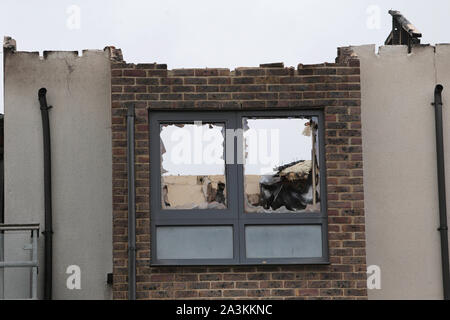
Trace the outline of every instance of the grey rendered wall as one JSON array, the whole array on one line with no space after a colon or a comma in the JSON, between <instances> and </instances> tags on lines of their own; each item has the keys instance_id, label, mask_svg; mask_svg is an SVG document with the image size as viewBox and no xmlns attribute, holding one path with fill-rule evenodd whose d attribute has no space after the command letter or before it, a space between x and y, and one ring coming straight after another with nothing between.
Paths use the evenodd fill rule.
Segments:
<instances>
[{"instance_id":1,"label":"grey rendered wall","mask_svg":"<svg viewBox=\"0 0 450 320\"><path fill-rule=\"evenodd\" d=\"M376 54L374 45L353 47L361 62L362 104L365 203L366 208L367 264L381 266L381 290L369 290L369 299L442 299L443 295L439 231L439 213L438 206L435 140L434 109L430 104L434 98L434 88L438 82L444 86L443 98L444 108L444 141L447 184L447 207L450 208L450 45L424 46L413 48L412 54L408 54L406 46L383 46Z\"/></svg>"},{"instance_id":2,"label":"grey rendered wall","mask_svg":"<svg viewBox=\"0 0 450 320\"><path fill-rule=\"evenodd\" d=\"M37 93L39 88L47 87L47 101L53 107L50 111L50 121L52 156L54 248L54 258L53 295L55 299L111 299L111 289L106 283L107 273L112 272L112 170L110 108L110 65L108 53L103 51L85 51L82 56L72 52L50 52L42 58L38 53L16 52L5 50L5 91L5 207L6 223L40 223L44 227L43 158L42 125ZM29 298L29 270L7 269L5 273L5 298ZM5 259L10 260L29 257L29 253L20 248L29 235L18 234L5 237ZM69 265L78 265L81 269L81 290L69 290L66 286L67 277L66 270ZM39 263L43 264L43 235L39 239L40 250ZM42 298L43 268L39 274L39 293Z\"/></svg>"}]
</instances>

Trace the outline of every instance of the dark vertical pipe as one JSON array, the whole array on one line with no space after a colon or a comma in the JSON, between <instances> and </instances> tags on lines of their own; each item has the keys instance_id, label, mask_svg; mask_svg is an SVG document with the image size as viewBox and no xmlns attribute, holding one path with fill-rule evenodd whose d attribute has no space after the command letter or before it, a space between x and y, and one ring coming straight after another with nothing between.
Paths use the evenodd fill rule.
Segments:
<instances>
[{"instance_id":1,"label":"dark vertical pipe","mask_svg":"<svg viewBox=\"0 0 450 320\"><path fill-rule=\"evenodd\" d=\"M0 224L3 224L5 222L4 211L4 147L3 149L4 143L4 116L0 117L1 129L1 144L2 148L1 150L0 175L1 179L0 181L1 185L0 186L1 190L0 195L1 199L0 204L0 211L1 209L0 218ZM0 261L4 261L4 231L0 231ZM2 283L0 286L0 299L4 299L4 288L3 284L4 278L4 269L0 269L0 280Z\"/></svg>"},{"instance_id":2,"label":"dark vertical pipe","mask_svg":"<svg viewBox=\"0 0 450 320\"><path fill-rule=\"evenodd\" d=\"M443 278L444 300L450 300L450 275L449 262L448 239L448 231L446 207L446 197L445 178L444 157L443 134L442 105L442 98L441 94L443 90L443 86L439 84L435 88L435 100L434 102L435 112L436 142L437 160L438 193L439 199L439 207L440 225L439 229L441 241L442 270Z\"/></svg>"},{"instance_id":3,"label":"dark vertical pipe","mask_svg":"<svg viewBox=\"0 0 450 320\"><path fill-rule=\"evenodd\" d=\"M135 233L136 228L135 213L135 166L134 168L135 158L134 130L135 114L134 105L130 105L128 108L127 117L127 153L128 175L128 294L129 300L136 300L136 242Z\"/></svg>"},{"instance_id":4,"label":"dark vertical pipe","mask_svg":"<svg viewBox=\"0 0 450 320\"><path fill-rule=\"evenodd\" d=\"M4 215L4 115L0 115L0 140L1 138L0 145L1 147L0 152L1 150L0 159L0 223L4 223L5 216Z\"/></svg>"},{"instance_id":5,"label":"dark vertical pipe","mask_svg":"<svg viewBox=\"0 0 450 320\"><path fill-rule=\"evenodd\" d=\"M52 225L52 198L51 175L51 157L50 136L49 115L48 111L51 107L47 106L46 95L47 90L45 88L41 88L38 93L38 98L39 98L43 129L44 164L44 194L45 216L45 229L43 232L45 239L44 266L44 299L48 300L52 300L52 238L53 234Z\"/></svg>"}]
</instances>

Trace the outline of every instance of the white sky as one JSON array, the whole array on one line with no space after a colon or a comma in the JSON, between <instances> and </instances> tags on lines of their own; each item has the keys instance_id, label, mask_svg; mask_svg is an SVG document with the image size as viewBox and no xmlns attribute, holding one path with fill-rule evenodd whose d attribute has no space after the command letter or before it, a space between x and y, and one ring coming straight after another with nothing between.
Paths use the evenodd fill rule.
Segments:
<instances>
[{"instance_id":1,"label":"white sky","mask_svg":"<svg viewBox=\"0 0 450 320\"><path fill-rule=\"evenodd\" d=\"M166 151L162 156L162 168L167 171L164 175L168 176L173 175L223 175L225 171L224 150L224 124L218 125L214 125L210 129L208 124L199 125L187 124L181 128L174 125L170 125L162 127L160 137Z\"/></svg>"},{"instance_id":2,"label":"white sky","mask_svg":"<svg viewBox=\"0 0 450 320\"><path fill-rule=\"evenodd\" d=\"M391 17L386 13L390 9L400 10L424 35L422 43L435 43L450 42L450 37L447 33L450 28L450 0L421 1L405 0L390 1L384 0L308 0L191 0L187 1L161 0L94 0L51 0L0 0L0 34L11 36L17 40L18 49L24 51L102 49L109 44L123 49L125 61L134 62L149 62L168 63L168 68L191 67L227 67L233 69L240 66L255 66L267 62L284 62L286 66L295 66L299 63L317 63L334 61L337 46L368 44L373 43L381 46L391 29ZM68 28L67 23L71 16L67 11L72 4L80 7L80 28ZM0 99L0 112L4 108L1 82ZM367 22L380 21L369 28Z\"/></svg>"},{"instance_id":3,"label":"white sky","mask_svg":"<svg viewBox=\"0 0 450 320\"><path fill-rule=\"evenodd\" d=\"M299 160L311 160L312 137L303 135L303 131L305 128L305 123L310 120L293 118L287 119L274 118L272 119L248 119L248 126L251 130L246 131L244 134L246 141L248 155L247 155L245 167L245 174L268 175L275 173L274 168ZM248 134L252 131L253 137Z\"/></svg>"},{"instance_id":4,"label":"white sky","mask_svg":"<svg viewBox=\"0 0 450 320\"><path fill-rule=\"evenodd\" d=\"M245 173L258 175L275 173L273 168L299 160L311 160L312 137L303 135L305 124L310 120L293 118L272 118L270 119L248 119L248 126L249 130L245 130L244 134L247 156L245 160ZM225 167L224 140L224 124L220 125L215 124L210 129L209 124L196 125L187 124L182 127L173 125L163 126L160 135L161 140L164 145L165 152L162 156L162 166L165 171L164 175L223 175Z\"/></svg>"}]
</instances>

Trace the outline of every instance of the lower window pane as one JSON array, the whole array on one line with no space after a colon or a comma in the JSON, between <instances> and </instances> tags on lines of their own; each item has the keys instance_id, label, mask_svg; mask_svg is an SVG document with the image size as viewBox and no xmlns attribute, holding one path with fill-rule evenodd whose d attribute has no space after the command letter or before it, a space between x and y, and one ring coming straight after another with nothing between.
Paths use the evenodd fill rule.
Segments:
<instances>
[{"instance_id":1,"label":"lower window pane","mask_svg":"<svg viewBox=\"0 0 450 320\"><path fill-rule=\"evenodd\" d=\"M156 231L157 255L157 259L233 259L233 226L187 226L179 227L165 226L163 227L157 227Z\"/></svg>"},{"instance_id":2,"label":"lower window pane","mask_svg":"<svg viewBox=\"0 0 450 320\"><path fill-rule=\"evenodd\" d=\"M269 226L266 225L262 226L248 226L245 228L246 248L246 254L247 258L314 258L322 256L322 234L320 225L285 225Z\"/></svg>"}]
</instances>

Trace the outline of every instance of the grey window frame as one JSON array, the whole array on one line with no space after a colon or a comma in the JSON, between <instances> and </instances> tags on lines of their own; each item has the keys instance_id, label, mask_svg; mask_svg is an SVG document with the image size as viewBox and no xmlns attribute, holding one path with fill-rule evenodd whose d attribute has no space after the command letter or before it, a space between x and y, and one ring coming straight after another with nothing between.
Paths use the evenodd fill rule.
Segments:
<instances>
[{"instance_id":1,"label":"grey window frame","mask_svg":"<svg viewBox=\"0 0 450 320\"><path fill-rule=\"evenodd\" d=\"M150 174L150 209L151 252L150 265L155 266L240 265L320 264L329 264L327 198L326 182L324 113L322 109L308 110L253 111L181 111L177 110L167 111L149 110L149 134ZM234 151L235 159L234 164L225 164L227 204L227 209L216 210L202 209L173 210L161 208L160 127L160 123L192 123L197 121L208 122L225 123L225 129L242 129L242 117L270 118L277 117L294 117L298 116L314 116L318 118L320 180L321 199L320 212L314 213L244 213L244 174L243 164L236 164L237 148L236 137L234 143ZM233 226L233 259L157 259L156 248L156 228L166 226ZM320 225L322 234L322 257L306 258L277 258L263 259L246 257L245 246L245 226L266 225L270 226L283 225Z\"/></svg>"}]
</instances>

